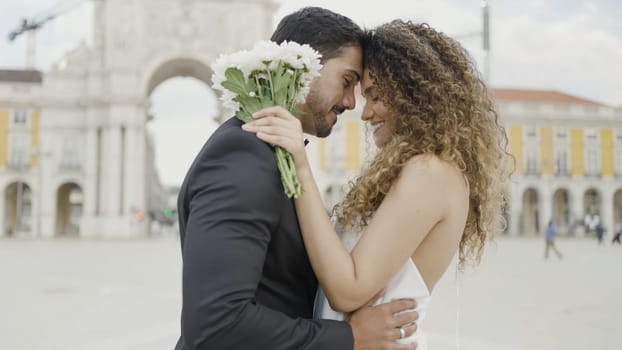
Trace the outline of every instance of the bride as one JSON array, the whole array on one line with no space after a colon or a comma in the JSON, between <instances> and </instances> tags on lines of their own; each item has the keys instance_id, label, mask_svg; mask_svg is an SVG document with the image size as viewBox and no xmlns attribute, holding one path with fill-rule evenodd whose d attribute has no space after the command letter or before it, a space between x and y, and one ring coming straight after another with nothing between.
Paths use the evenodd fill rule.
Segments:
<instances>
[{"instance_id":1,"label":"bride","mask_svg":"<svg viewBox=\"0 0 622 350\"><path fill-rule=\"evenodd\" d=\"M378 152L351 185L345 199L333 209L333 224L326 214L303 147L303 136L299 120L281 107L267 108L255 114L255 120L242 127L266 142L283 147L293 154L298 177L305 191L295 201L299 221L310 260L325 295L319 298L318 317L340 319L369 302L379 291L385 290L377 304L400 298L416 298L421 322L425 306L434 288L458 251L460 267L469 261L479 262L485 242L503 225L502 208L506 199L505 185L508 178L507 140L485 86L466 51L455 41L426 25L396 20L371 30L368 46L365 50L365 70L360 89L366 102L361 118L370 125ZM426 349L426 341L419 323L415 332L398 329L402 344L417 342L419 350Z\"/></svg>"}]
</instances>

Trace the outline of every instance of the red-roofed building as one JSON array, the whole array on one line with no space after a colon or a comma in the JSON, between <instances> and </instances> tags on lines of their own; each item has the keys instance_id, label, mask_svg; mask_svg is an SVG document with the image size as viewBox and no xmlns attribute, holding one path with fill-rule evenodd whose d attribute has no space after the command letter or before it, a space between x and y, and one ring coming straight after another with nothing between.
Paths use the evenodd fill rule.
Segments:
<instances>
[{"instance_id":1,"label":"red-roofed building","mask_svg":"<svg viewBox=\"0 0 622 350\"><path fill-rule=\"evenodd\" d=\"M548 103L571 104L576 104L598 106L602 106L602 104L597 102L557 91L551 90L537 90L515 89L510 89L496 88L492 90L494 98L499 101L512 101L530 103Z\"/></svg>"},{"instance_id":2,"label":"red-roofed building","mask_svg":"<svg viewBox=\"0 0 622 350\"><path fill-rule=\"evenodd\" d=\"M515 234L528 234L543 233L549 220L553 220L557 224L559 233L578 234L583 231L585 219L591 222L600 221L605 228L611 232L617 223L622 222L622 115L621 111L598 102L557 91L516 89L494 89L492 93L498 108L498 112L507 130L510 150L516 162L512 185L512 202L508 209L509 231ZM593 224L589 231L594 229Z\"/></svg>"}]
</instances>

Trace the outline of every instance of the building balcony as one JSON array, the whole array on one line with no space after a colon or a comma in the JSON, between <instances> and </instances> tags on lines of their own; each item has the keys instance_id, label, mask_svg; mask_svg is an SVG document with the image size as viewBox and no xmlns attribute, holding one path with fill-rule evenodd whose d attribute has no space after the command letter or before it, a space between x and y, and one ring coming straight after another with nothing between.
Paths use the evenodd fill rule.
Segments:
<instances>
[{"instance_id":1,"label":"building balcony","mask_svg":"<svg viewBox=\"0 0 622 350\"><path fill-rule=\"evenodd\" d=\"M25 161L14 160L10 160L7 165L7 169L18 172L24 172L30 170L30 166L31 167L29 163Z\"/></svg>"},{"instance_id":2,"label":"building balcony","mask_svg":"<svg viewBox=\"0 0 622 350\"><path fill-rule=\"evenodd\" d=\"M59 167L61 171L66 172L78 172L82 170L82 166L80 163L70 162L61 162Z\"/></svg>"},{"instance_id":3,"label":"building balcony","mask_svg":"<svg viewBox=\"0 0 622 350\"><path fill-rule=\"evenodd\" d=\"M556 169L555 176L557 177L561 177L566 178L571 177L571 173L569 169L558 169L557 171Z\"/></svg>"},{"instance_id":4,"label":"building balcony","mask_svg":"<svg viewBox=\"0 0 622 350\"><path fill-rule=\"evenodd\" d=\"M541 175L541 173L540 169L528 168L525 171L524 176L531 176L536 177Z\"/></svg>"},{"instance_id":5,"label":"building balcony","mask_svg":"<svg viewBox=\"0 0 622 350\"><path fill-rule=\"evenodd\" d=\"M588 178L598 178L602 177L602 172L598 171L586 171L585 173L585 177Z\"/></svg>"}]
</instances>

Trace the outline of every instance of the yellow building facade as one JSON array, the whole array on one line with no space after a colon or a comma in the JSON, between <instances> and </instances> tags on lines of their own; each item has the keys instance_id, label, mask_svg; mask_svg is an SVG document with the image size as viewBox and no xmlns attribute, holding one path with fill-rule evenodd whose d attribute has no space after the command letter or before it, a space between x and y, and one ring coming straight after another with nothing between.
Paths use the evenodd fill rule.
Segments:
<instances>
[{"instance_id":1,"label":"yellow building facade","mask_svg":"<svg viewBox=\"0 0 622 350\"><path fill-rule=\"evenodd\" d=\"M38 149L39 135L39 111L36 106L23 105L0 105L0 170L6 178L10 178L3 191L4 197L0 205L3 209L4 224L3 233L11 233L31 230L33 222L32 214L33 210L32 184L35 177L34 170L36 169L38 160L34 151Z\"/></svg>"},{"instance_id":2,"label":"yellow building facade","mask_svg":"<svg viewBox=\"0 0 622 350\"><path fill-rule=\"evenodd\" d=\"M509 231L513 234L536 234L544 232L550 219L557 225L559 233L572 235L593 231L595 224L600 223L606 231L611 232L622 222L622 114L620 110L571 95L553 91L497 89L495 93L499 113L508 131L509 149L514 158L513 164L512 199L508 211Z\"/></svg>"},{"instance_id":3,"label":"yellow building facade","mask_svg":"<svg viewBox=\"0 0 622 350\"><path fill-rule=\"evenodd\" d=\"M511 165L514 171L511 183L511 202L506 211L508 226L505 233L516 235L534 235L544 232L547 221L552 220L557 224L559 234L579 234L585 230L585 218L596 217L610 233L622 220L622 111L602 104L555 91L495 89L495 98L500 118L505 126L508 138L508 150L512 154ZM329 208L341 199L347 188L347 183L358 174L365 161L375 153L375 147L360 118L364 101L358 99L356 110L347 112L341 117L330 137L312 142L310 153L315 161L315 173Z\"/></svg>"},{"instance_id":4,"label":"yellow building facade","mask_svg":"<svg viewBox=\"0 0 622 350\"><path fill-rule=\"evenodd\" d=\"M40 234L43 219L47 219L54 228L45 231L55 233L77 233L79 217L82 211L81 190L74 182L68 180L64 165L48 167L45 171L40 165L42 155L49 155L52 149L61 148L52 141L45 150L41 146L41 95L42 73L37 71L23 70L0 70L0 236L23 235L32 236ZM43 183L50 185L52 177L63 177L59 184L46 189L47 195L43 195ZM52 130L49 136L54 141L62 138L63 132L59 130ZM41 202L47 202L49 209L43 214ZM68 158L63 154L60 160L64 162ZM74 161L72 165L79 170Z\"/></svg>"}]
</instances>

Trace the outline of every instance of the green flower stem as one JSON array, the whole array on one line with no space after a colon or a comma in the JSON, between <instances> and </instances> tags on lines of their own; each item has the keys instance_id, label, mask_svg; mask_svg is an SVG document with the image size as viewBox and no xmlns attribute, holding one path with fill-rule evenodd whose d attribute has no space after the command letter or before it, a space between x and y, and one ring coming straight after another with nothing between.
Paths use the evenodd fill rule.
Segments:
<instances>
[{"instance_id":1,"label":"green flower stem","mask_svg":"<svg viewBox=\"0 0 622 350\"><path fill-rule=\"evenodd\" d=\"M278 168L280 172L281 176L281 180L284 187L285 193L289 199L292 197L297 198L302 192L302 188L297 178L293 160L292 155L281 147L277 146L275 148L275 156Z\"/></svg>"},{"instance_id":2,"label":"green flower stem","mask_svg":"<svg viewBox=\"0 0 622 350\"><path fill-rule=\"evenodd\" d=\"M272 71L268 69L269 70L266 70L268 76L270 88L271 100L274 101L275 101L275 93L273 85L272 75Z\"/></svg>"},{"instance_id":3,"label":"green flower stem","mask_svg":"<svg viewBox=\"0 0 622 350\"><path fill-rule=\"evenodd\" d=\"M275 71L267 70L255 71L248 77L244 77L241 71L230 67L226 72L227 80L222 83L224 87L238 95L234 100L240 103L240 108L236 114L239 119L244 122L252 121L252 114L265 107L280 104L293 114L299 113L297 109L296 96L302 86L301 81L302 73L295 69L290 79L286 70L279 76L279 72L283 71L282 62ZM302 193L303 189L297 177L293 157L289 152L277 146L274 150L277 166L280 173L284 191L288 198L297 197ZM258 78L260 74L267 74L267 79ZM287 88L286 95L282 95L283 88ZM275 86L279 87L280 95L275 90ZM285 87L282 79L287 79ZM257 94L252 97L251 92L255 92Z\"/></svg>"},{"instance_id":4,"label":"green flower stem","mask_svg":"<svg viewBox=\"0 0 622 350\"><path fill-rule=\"evenodd\" d=\"M255 81L257 88L257 92L260 99L263 100L264 96L263 97L262 87L259 82L259 79L257 74L254 74L253 77Z\"/></svg>"}]
</instances>

